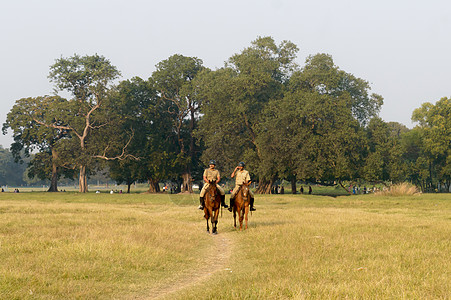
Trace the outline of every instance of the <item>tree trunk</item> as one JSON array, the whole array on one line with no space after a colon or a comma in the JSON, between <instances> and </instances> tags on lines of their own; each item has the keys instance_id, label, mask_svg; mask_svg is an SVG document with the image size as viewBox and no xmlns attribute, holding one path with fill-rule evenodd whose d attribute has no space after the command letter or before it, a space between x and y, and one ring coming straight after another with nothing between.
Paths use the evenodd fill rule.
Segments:
<instances>
[{"instance_id":1,"label":"tree trunk","mask_svg":"<svg viewBox=\"0 0 451 300\"><path fill-rule=\"evenodd\" d=\"M294 174L291 179L291 184L292 194L296 194L297 192L296 181L296 177Z\"/></svg>"},{"instance_id":2,"label":"tree trunk","mask_svg":"<svg viewBox=\"0 0 451 300\"><path fill-rule=\"evenodd\" d=\"M341 180L338 181L340 186L349 194L352 194L351 190L346 189L346 188L343 184Z\"/></svg>"},{"instance_id":3,"label":"tree trunk","mask_svg":"<svg viewBox=\"0 0 451 300\"><path fill-rule=\"evenodd\" d=\"M49 186L48 192L58 192L57 184L58 180L58 171L56 161L58 157L58 156L57 152L53 149L52 150L52 174L50 188Z\"/></svg>"},{"instance_id":4,"label":"tree trunk","mask_svg":"<svg viewBox=\"0 0 451 300\"><path fill-rule=\"evenodd\" d=\"M267 180L260 180L258 185L258 189L256 191L257 194L269 194L271 193L271 189L273 184L275 180L274 178L269 181Z\"/></svg>"},{"instance_id":5,"label":"tree trunk","mask_svg":"<svg viewBox=\"0 0 451 300\"><path fill-rule=\"evenodd\" d=\"M130 193L130 189L133 182L128 182L127 185L127 193L129 194Z\"/></svg>"},{"instance_id":6,"label":"tree trunk","mask_svg":"<svg viewBox=\"0 0 451 300\"><path fill-rule=\"evenodd\" d=\"M192 178L190 173L188 172L184 172L186 173L182 174L183 183L182 184L182 193L184 192L193 193L192 182Z\"/></svg>"},{"instance_id":7,"label":"tree trunk","mask_svg":"<svg viewBox=\"0 0 451 300\"><path fill-rule=\"evenodd\" d=\"M151 178L148 179L149 184L149 188L148 192L151 193L156 193L160 192L159 183L159 181Z\"/></svg>"},{"instance_id":8,"label":"tree trunk","mask_svg":"<svg viewBox=\"0 0 451 300\"><path fill-rule=\"evenodd\" d=\"M88 188L86 171L86 167L87 166L84 165L80 166L79 184L79 192L84 193L88 192Z\"/></svg>"}]
</instances>

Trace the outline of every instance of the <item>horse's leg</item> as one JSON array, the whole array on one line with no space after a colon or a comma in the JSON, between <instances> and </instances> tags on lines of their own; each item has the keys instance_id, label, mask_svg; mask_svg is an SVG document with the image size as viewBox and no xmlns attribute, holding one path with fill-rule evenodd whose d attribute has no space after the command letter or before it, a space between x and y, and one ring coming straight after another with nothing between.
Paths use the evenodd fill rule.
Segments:
<instances>
[{"instance_id":1,"label":"horse's leg","mask_svg":"<svg viewBox=\"0 0 451 300\"><path fill-rule=\"evenodd\" d=\"M207 207L204 208L204 214L205 212L204 216L206 220L207 224L207 231L209 234L209 219L210 217L209 212Z\"/></svg>"},{"instance_id":2,"label":"horse's leg","mask_svg":"<svg viewBox=\"0 0 451 300\"><path fill-rule=\"evenodd\" d=\"M236 227L236 210L234 206L233 210L234 224L235 229Z\"/></svg>"},{"instance_id":3,"label":"horse's leg","mask_svg":"<svg viewBox=\"0 0 451 300\"><path fill-rule=\"evenodd\" d=\"M244 208L242 208L244 207L240 208L239 214L240 230L241 231L243 226L244 212Z\"/></svg>"},{"instance_id":4,"label":"horse's leg","mask_svg":"<svg viewBox=\"0 0 451 300\"><path fill-rule=\"evenodd\" d=\"M244 214L245 218L245 229L248 229L248 220L249 206L247 206L246 205Z\"/></svg>"},{"instance_id":5,"label":"horse's leg","mask_svg":"<svg viewBox=\"0 0 451 300\"><path fill-rule=\"evenodd\" d=\"M218 221L219 207L214 213L214 217L212 219L212 228L213 226L212 232L213 234L217 234L217 225Z\"/></svg>"}]
</instances>

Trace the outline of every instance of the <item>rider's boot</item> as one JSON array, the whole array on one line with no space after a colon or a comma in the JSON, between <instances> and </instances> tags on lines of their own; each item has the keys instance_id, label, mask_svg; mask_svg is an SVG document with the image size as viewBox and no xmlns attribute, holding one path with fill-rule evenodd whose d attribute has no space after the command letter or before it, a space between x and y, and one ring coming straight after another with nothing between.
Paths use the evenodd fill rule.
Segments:
<instances>
[{"instance_id":1,"label":"rider's boot","mask_svg":"<svg viewBox=\"0 0 451 300\"><path fill-rule=\"evenodd\" d=\"M221 195L221 204L224 208L228 208L228 207L225 203L225 195Z\"/></svg>"},{"instance_id":2,"label":"rider's boot","mask_svg":"<svg viewBox=\"0 0 451 300\"><path fill-rule=\"evenodd\" d=\"M200 204L198 208L198 209L203 210L204 208L204 197L200 197Z\"/></svg>"},{"instance_id":3,"label":"rider's boot","mask_svg":"<svg viewBox=\"0 0 451 300\"><path fill-rule=\"evenodd\" d=\"M232 196L230 199L230 204L229 209L228 207L229 212L233 212L232 211L234 204L234 199Z\"/></svg>"},{"instance_id":4,"label":"rider's boot","mask_svg":"<svg viewBox=\"0 0 451 300\"><path fill-rule=\"evenodd\" d=\"M252 196L250 199L250 211L255 211L256 209L256 207L255 209L253 205L254 203L254 199Z\"/></svg>"}]
</instances>

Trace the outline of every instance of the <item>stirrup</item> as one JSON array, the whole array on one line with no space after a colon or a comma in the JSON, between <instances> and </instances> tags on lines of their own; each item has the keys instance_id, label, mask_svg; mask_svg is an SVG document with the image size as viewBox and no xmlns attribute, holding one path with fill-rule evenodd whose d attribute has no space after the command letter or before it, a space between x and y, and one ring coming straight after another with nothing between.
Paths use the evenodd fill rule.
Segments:
<instances>
[{"instance_id":1,"label":"stirrup","mask_svg":"<svg viewBox=\"0 0 451 300\"><path fill-rule=\"evenodd\" d=\"M199 205L198 209L201 210L203 210L205 208L201 205Z\"/></svg>"}]
</instances>

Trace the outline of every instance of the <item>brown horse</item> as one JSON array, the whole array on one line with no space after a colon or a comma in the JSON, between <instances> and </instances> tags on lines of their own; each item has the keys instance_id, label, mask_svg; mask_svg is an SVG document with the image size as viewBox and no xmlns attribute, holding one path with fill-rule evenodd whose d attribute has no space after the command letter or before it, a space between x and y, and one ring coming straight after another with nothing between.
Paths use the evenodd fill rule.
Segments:
<instances>
[{"instance_id":1,"label":"brown horse","mask_svg":"<svg viewBox=\"0 0 451 300\"><path fill-rule=\"evenodd\" d=\"M218 217L221 204L221 199L220 194L217 189L216 183L215 179L208 182L210 185L205 194L204 217L207 222L207 232L209 232L209 219L211 219L212 231L213 234L217 234L217 229Z\"/></svg>"},{"instance_id":2,"label":"brown horse","mask_svg":"<svg viewBox=\"0 0 451 300\"><path fill-rule=\"evenodd\" d=\"M242 230L243 224L243 218L245 221L245 229L249 228L248 227L248 217L250 200L249 185L244 183L243 184L238 191L235 197L233 208L234 226L236 229L236 215L238 211L238 215L240 224L240 230Z\"/></svg>"}]
</instances>

